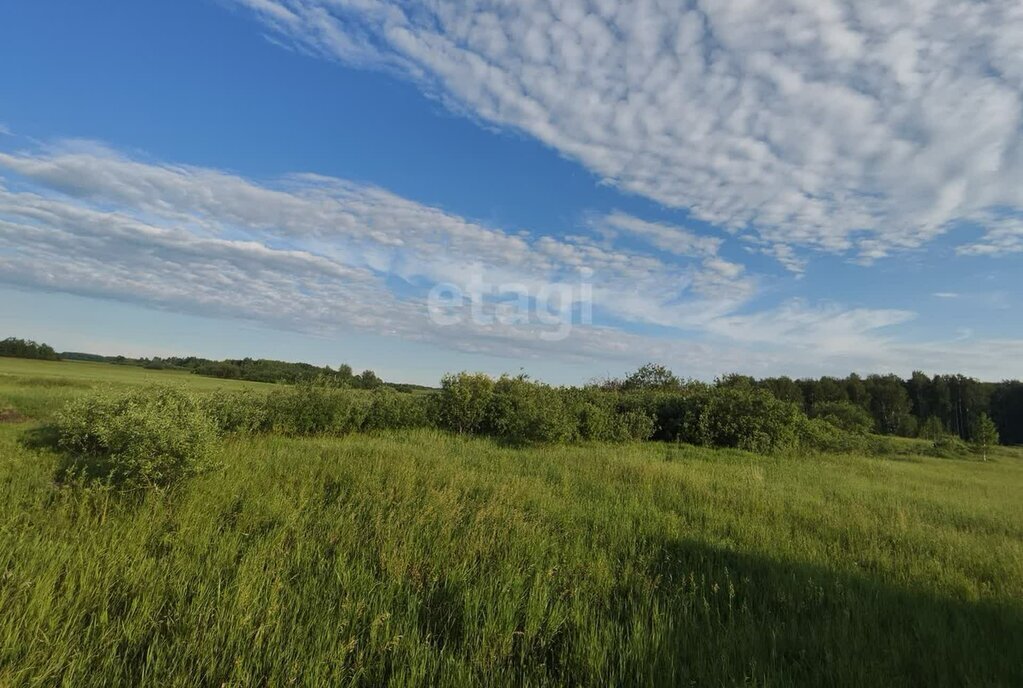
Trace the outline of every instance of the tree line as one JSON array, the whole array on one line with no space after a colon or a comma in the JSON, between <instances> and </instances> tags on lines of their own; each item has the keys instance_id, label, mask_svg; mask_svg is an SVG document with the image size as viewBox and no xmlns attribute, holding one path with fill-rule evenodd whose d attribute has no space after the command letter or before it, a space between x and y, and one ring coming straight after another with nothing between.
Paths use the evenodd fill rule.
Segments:
<instances>
[{"instance_id":1,"label":"tree line","mask_svg":"<svg viewBox=\"0 0 1023 688\"><path fill-rule=\"evenodd\" d=\"M0 356L44 360L58 360L58 355L53 348L46 344L28 340L10 337L0 341Z\"/></svg>"},{"instance_id":2,"label":"tree line","mask_svg":"<svg viewBox=\"0 0 1023 688\"><path fill-rule=\"evenodd\" d=\"M58 356L63 360L77 360L135 366L153 370L178 370L209 377L267 383L294 384L313 382L357 389L375 389L384 385L405 391L427 388L421 386L398 383L385 383L374 371L367 369L357 374L349 364L341 364L336 368L268 359L255 359L251 358L215 360L192 356L184 357L173 357L131 358L123 356L106 356L77 352L63 352Z\"/></svg>"},{"instance_id":3,"label":"tree line","mask_svg":"<svg viewBox=\"0 0 1023 688\"><path fill-rule=\"evenodd\" d=\"M681 378L663 365L649 364L624 377L596 381L584 387L611 391L691 391L706 387L758 390L770 393L776 400L791 403L810 419L824 419L832 425L854 433L868 433L932 439L950 436L974 443L993 425L1004 444L1023 444L1023 382L1013 380L991 383L956 374L929 376L917 370L907 380L893 374L794 379L784 376L757 379L736 373L718 378L712 385ZM57 354L49 345L11 337L0 342L0 355L51 360L59 359L97 361L155 369L181 370L217 378L284 384L316 383L335 387L372 390L386 385L400 391L429 390L417 385L386 383L370 369L357 374L350 365L326 366L253 358L214 360L199 357L131 358L68 352Z\"/></svg>"},{"instance_id":4,"label":"tree line","mask_svg":"<svg viewBox=\"0 0 1023 688\"><path fill-rule=\"evenodd\" d=\"M861 376L854 373L844 378L830 377L794 379L785 376L756 379L749 376L734 374L718 378L713 385L720 387L764 389L780 400L793 403L811 418L825 418L847 429L859 429L880 434L935 439L948 433L967 442L976 441L990 419L994 424L1004 444L1023 444L1023 382L1013 380L991 383L956 374L930 376L916 370L907 380L893 374ZM664 366L648 364L627 377L596 382L598 386L614 389L678 389L698 383L681 379Z\"/></svg>"}]
</instances>

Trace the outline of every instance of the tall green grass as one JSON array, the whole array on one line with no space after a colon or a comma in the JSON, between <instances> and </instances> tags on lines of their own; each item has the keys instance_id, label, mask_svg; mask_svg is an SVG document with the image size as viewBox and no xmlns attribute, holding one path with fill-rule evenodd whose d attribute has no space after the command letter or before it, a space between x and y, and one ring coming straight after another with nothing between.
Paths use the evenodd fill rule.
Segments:
<instances>
[{"instance_id":1,"label":"tall green grass","mask_svg":"<svg viewBox=\"0 0 1023 688\"><path fill-rule=\"evenodd\" d=\"M514 450L426 431L332 439L236 438L223 447L223 469L176 490L135 496L55 487L50 479L56 458L19 445L14 427L0 431L0 684L21 685L454 685L563 684L586 685L1019 685L1023 676L1017 654L1023 639L1023 531L1019 500L1023 463L1007 455L986 464L923 459L900 462L848 456L792 459L652 444Z\"/></svg>"},{"instance_id":2,"label":"tall green grass","mask_svg":"<svg viewBox=\"0 0 1023 688\"><path fill-rule=\"evenodd\" d=\"M926 458L908 441L891 457L761 455L659 443L518 448L425 430L314 438L240 435L219 444L219 469L164 491L119 492L59 485L53 478L61 457L32 442L33 423L0 424L0 686L507 685L792 685L1023 686L1023 510L1023 459L1018 450L1001 449L987 462ZM0 406L12 404L11 394L34 393L43 418L45 404L89 392L79 387L22 387L0 381Z\"/></svg>"}]
</instances>

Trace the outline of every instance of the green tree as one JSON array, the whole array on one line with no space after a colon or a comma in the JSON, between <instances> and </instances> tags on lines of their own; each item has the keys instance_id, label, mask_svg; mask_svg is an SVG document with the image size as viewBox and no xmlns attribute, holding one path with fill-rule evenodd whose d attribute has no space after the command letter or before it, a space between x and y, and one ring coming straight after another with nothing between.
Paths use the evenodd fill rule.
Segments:
<instances>
[{"instance_id":1,"label":"green tree","mask_svg":"<svg viewBox=\"0 0 1023 688\"><path fill-rule=\"evenodd\" d=\"M981 451L983 458L986 462L988 450L999 443L999 437L996 425L986 413L982 413L978 419L974 431L974 443L978 450Z\"/></svg>"},{"instance_id":2,"label":"green tree","mask_svg":"<svg viewBox=\"0 0 1023 688\"><path fill-rule=\"evenodd\" d=\"M50 360L58 360L58 356L54 350L49 345L32 341L11 337L0 341L0 356L4 356L33 359Z\"/></svg>"},{"instance_id":3,"label":"green tree","mask_svg":"<svg viewBox=\"0 0 1023 688\"><path fill-rule=\"evenodd\" d=\"M644 365L625 379L622 385L623 389L666 389L677 388L681 386L680 380L667 367L657 364L649 363Z\"/></svg>"},{"instance_id":4,"label":"green tree","mask_svg":"<svg viewBox=\"0 0 1023 688\"><path fill-rule=\"evenodd\" d=\"M918 433L918 437L932 441L936 441L947 433L946 432L944 425L938 416L932 415L925 420L920 427Z\"/></svg>"},{"instance_id":5,"label":"green tree","mask_svg":"<svg viewBox=\"0 0 1023 688\"><path fill-rule=\"evenodd\" d=\"M450 374L443 377L441 383L441 391L435 398L435 412L438 424L442 427L460 434L478 434L484 430L494 392L494 381L488 376L482 373L473 374L465 372L454 375Z\"/></svg>"},{"instance_id":6,"label":"green tree","mask_svg":"<svg viewBox=\"0 0 1023 688\"><path fill-rule=\"evenodd\" d=\"M910 415L911 403L904 384L897 375L872 375L867 378L865 385L870 397L870 410L874 418L878 432L889 435L898 434L901 429L907 429L906 417Z\"/></svg>"},{"instance_id":7,"label":"green tree","mask_svg":"<svg viewBox=\"0 0 1023 688\"><path fill-rule=\"evenodd\" d=\"M845 401L834 401L830 402L819 402L815 404L810 415L814 418L820 418L835 427L845 431L857 434L868 434L873 428L874 422L870 413L861 407L851 402Z\"/></svg>"}]
</instances>

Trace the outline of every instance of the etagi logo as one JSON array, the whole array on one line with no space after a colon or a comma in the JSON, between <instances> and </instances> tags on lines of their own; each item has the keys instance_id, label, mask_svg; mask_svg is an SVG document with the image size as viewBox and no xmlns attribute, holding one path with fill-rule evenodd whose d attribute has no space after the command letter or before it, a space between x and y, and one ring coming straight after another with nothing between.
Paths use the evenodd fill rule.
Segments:
<instances>
[{"instance_id":1,"label":"etagi logo","mask_svg":"<svg viewBox=\"0 0 1023 688\"><path fill-rule=\"evenodd\" d=\"M559 341L568 338L575 324L592 325L593 289L590 280L593 271L584 267L577 282L545 282L532 285L516 282L496 283L488 281L482 273L473 274L465 284L441 283L432 288L428 297L428 310L431 321L440 326L448 327L468 322L483 327L498 325L509 327L522 327L532 331L541 339L547 341Z\"/></svg>"}]
</instances>

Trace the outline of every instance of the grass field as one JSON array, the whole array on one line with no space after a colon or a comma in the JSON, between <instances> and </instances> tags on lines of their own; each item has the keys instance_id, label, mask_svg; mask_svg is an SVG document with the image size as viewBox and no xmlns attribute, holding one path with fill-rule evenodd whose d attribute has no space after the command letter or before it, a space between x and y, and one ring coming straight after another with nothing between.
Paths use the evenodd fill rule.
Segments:
<instances>
[{"instance_id":1,"label":"grass field","mask_svg":"<svg viewBox=\"0 0 1023 688\"><path fill-rule=\"evenodd\" d=\"M838 685L1017 686L1023 683L1023 463L1019 450L1000 449L989 462L929 458L908 453L890 458L765 456L654 443L517 449L425 431L334 439L238 438L223 443L220 469L173 491L132 497L54 486L55 454L26 443L34 422L0 424L0 685L543 685ZM240 385L200 377L87 363L42 363L0 359L0 405L44 421L56 405L95 386L172 382L207 389Z\"/></svg>"}]
</instances>

